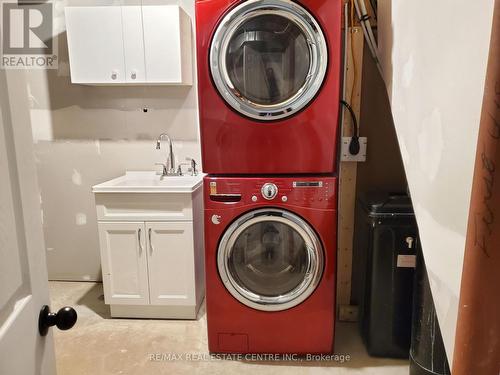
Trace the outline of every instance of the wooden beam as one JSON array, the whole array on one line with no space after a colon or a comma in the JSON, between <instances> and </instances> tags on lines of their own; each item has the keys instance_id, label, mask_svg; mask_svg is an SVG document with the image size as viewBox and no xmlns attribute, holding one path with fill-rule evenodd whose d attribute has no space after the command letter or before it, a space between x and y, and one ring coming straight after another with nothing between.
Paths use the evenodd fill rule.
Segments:
<instances>
[{"instance_id":1,"label":"wooden beam","mask_svg":"<svg viewBox=\"0 0 500 375\"><path fill-rule=\"evenodd\" d=\"M356 320L356 313L350 306L351 295L352 259L354 232L354 218L356 197L357 162L341 162L340 166L339 197L338 249L337 258L338 265L337 286L337 304L339 308L339 320ZM349 28L350 41L347 50L348 55L346 87L346 99L353 109L358 120L360 116L362 77L364 37L361 27ZM346 110L342 126L342 132L344 136L352 136L352 120Z\"/></svg>"}]
</instances>

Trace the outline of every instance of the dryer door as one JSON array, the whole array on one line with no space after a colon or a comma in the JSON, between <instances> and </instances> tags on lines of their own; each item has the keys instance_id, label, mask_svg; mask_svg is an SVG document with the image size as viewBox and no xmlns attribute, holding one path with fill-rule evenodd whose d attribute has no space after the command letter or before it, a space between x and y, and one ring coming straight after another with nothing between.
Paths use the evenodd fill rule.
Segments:
<instances>
[{"instance_id":1,"label":"dryer door","mask_svg":"<svg viewBox=\"0 0 500 375\"><path fill-rule=\"evenodd\" d=\"M240 113L249 117L262 120L272 120L281 119L292 115L306 106L314 97L322 85L327 66L327 47L325 38L318 23L309 12L296 3L286 0L250 0L244 2L226 15L219 25L213 37L210 54L210 66L213 79L218 90L227 103Z\"/></svg>"},{"instance_id":2,"label":"dryer door","mask_svg":"<svg viewBox=\"0 0 500 375\"><path fill-rule=\"evenodd\" d=\"M278 311L288 309L299 304L312 294L320 282L324 266L324 255L320 240L312 228L301 218L287 211L276 209L261 209L247 213L230 225L222 237L218 250L217 258L219 274L227 289L237 300L250 307L265 311Z\"/></svg>"}]
</instances>

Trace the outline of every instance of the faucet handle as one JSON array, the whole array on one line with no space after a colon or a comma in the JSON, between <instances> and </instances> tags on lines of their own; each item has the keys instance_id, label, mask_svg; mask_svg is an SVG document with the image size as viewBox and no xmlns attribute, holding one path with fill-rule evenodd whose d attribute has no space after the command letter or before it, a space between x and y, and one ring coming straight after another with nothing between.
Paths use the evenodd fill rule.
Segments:
<instances>
[{"instance_id":1,"label":"faucet handle","mask_svg":"<svg viewBox=\"0 0 500 375\"><path fill-rule=\"evenodd\" d=\"M178 165L177 172L176 171L177 175L182 176L183 176L182 167L183 163L181 163Z\"/></svg>"},{"instance_id":2,"label":"faucet handle","mask_svg":"<svg viewBox=\"0 0 500 375\"><path fill-rule=\"evenodd\" d=\"M191 172L192 176L196 176L198 174L197 167L197 161L196 163L195 159L192 158L190 159L191 163Z\"/></svg>"},{"instance_id":3,"label":"faucet handle","mask_svg":"<svg viewBox=\"0 0 500 375\"><path fill-rule=\"evenodd\" d=\"M162 166L162 174L163 176L167 176L168 174L168 172L166 164L157 162L156 164L155 162L155 165Z\"/></svg>"},{"instance_id":4,"label":"faucet handle","mask_svg":"<svg viewBox=\"0 0 500 375\"><path fill-rule=\"evenodd\" d=\"M187 163L180 163L178 166L177 171L177 175L182 176L183 176L182 167L183 166L188 166L191 164ZM191 171L191 168L189 168L188 171Z\"/></svg>"}]
</instances>

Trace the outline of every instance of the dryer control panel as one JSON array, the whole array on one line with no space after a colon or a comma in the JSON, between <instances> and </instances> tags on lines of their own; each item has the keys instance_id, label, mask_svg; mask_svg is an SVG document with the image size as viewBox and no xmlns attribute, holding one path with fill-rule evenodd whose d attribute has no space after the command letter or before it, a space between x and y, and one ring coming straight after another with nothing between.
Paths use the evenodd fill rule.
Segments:
<instances>
[{"instance_id":1,"label":"dryer control panel","mask_svg":"<svg viewBox=\"0 0 500 375\"><path fill-rule=\"evenodd\" d=\"M234 177L205 177L204 181L205 199L205 207L220 207L220 204L237 206L250 205L280 206L288 205L322 209L337 207L337 178L333 177L282 177L278 178L268 177L250 177L246 178Z\"/></svg>"}]
</instances>

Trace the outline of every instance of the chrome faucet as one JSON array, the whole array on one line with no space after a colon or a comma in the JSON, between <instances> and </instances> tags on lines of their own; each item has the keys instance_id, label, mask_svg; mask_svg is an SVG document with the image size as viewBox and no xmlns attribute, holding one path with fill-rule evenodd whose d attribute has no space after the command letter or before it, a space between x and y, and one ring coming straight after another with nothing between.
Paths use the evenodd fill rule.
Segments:
<instances>
[{"instance_id":1,"label":"chrome faucet","mask_svg":"<svg viewBox=\"0 0 500 375\"><path fill-rule=\"evenodd\" d=\"M169 144L169 159L168 157L167 162L164 166L163 171L163 176L172 175L176 175L175 162L173 150L173 146L172 141L169 135L165 133L161 133L157 139L156 144L156 149L159 150L161 149L161 142L165 137ZM169 164L169 169L165 166Z\"/></svg>"}]
</instances>

